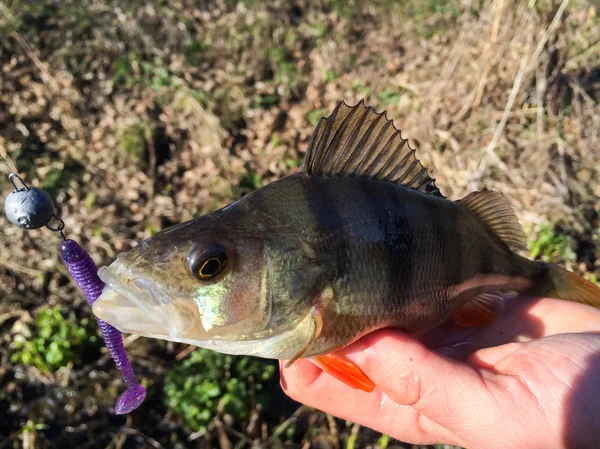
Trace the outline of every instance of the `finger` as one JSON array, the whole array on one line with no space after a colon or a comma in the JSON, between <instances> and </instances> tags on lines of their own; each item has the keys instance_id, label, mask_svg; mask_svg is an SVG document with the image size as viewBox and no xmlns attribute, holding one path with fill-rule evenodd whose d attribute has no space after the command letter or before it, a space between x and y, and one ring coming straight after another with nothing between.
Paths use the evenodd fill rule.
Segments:
<instances>
[{"instance_id":1,"label":"finger","mask_svg":"<svg viewBox=\"0 0 600 449\"><path fill-rule=\"evenodd\" d=\"M376 388L372 393L367 393L360 390L353 389L326 373L309 361L300 359L293 366L284 369L285 362L280 362L282 388L288 396L298 401L343 419L352 421L392 436L404 442L415 444L424 444L447 443L460 444L460 440L450 432L438 425L409 406L403 406L393 401L382 392L380 388Z\"/></svg>"},{"instance_id":2,"label":"finger","mask_svg":"<svg viewBox=\"0 0 600 449\"><path fill-rule=\"evenodd\" d=\"M459 438L468 435L469 440L457 444L469 447L471 442L499 439L503 438L497 425L497 419L514 407L514 398L526 393L525 386L514 380L505 381L504 377L482 368L475 368L469 365L452 359L429 349L421 343L401 333L388 330L372 333L361 341L367 347L362 351L353 353L351 346L346 355L358 363L361 368L390 399L399 404L410 407Z\"/></svg>"},{"instance_id":3,"label":"finger","mask_svg":"<svg viewBox=\"0 0 600 449\"><path fill-rule=\"evenodd\" d=\"M303 371L296 371L295 378L284 371L287 388L286 392L296 399L341 417L362 423L381 431L386 432L376 421L381 420L392 430L387 432L404 441L413 442L435 442L452 443L465 446L465 442L459 439L467 428L470 437L479 438L489 437L490 429L495 428L495 419L502 414L502 396L504 392L494 384L494 374L487 371L483 377L481 372L466 364L455 361L427 348L421 343L399 332L384 330L369 335L340 352L355 362L375 383L377 387L370 398L369 393L351 390L324 373L317 375L313 367L308 371L307 382L302 382ZM411 427L416 430L411 432L404 430ZM385 403L385 396L391 400ZM396 429L401 429L401 437ZM443 440L435 440L443 436Z\"/></svg>"},{"instance_id":4,"label":"finger","mask_svg":"<svg viewBox=\"0 0 600 449\"><path fill-rule=\"evenodd\" d=\"M517 341L523 342L558 334L600 331L600 312L596 309L586 305L548 298L530 298L517 296L506 300L506 306L503 314L499 321L491 325L465 329L454 323L450 322L422 336L421 340L430 348L438 350L448 356L462 360L466 359L470 354L480 349L504 344Z\"/></svg>"},{"instance_id":5,"label":"finger","mask_svg":"<svg viewBox=\"0 0 600 449\"><path fill-rule=\"evenodd\" d=\"M508 357L523 347L523 343L516 342L494 347L481 349L471 354L467 359L468 364L477 368L491 369Z\"/></svg>"}]
</instances>

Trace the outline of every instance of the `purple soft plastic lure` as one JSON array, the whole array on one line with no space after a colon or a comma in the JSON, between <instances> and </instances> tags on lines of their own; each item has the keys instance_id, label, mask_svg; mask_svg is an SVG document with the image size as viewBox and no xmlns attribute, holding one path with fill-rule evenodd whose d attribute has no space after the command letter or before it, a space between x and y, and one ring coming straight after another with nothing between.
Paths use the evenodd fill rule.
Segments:
<instances>
[{"instance_id":1,"label":"purple soft plastic lure","mask_svg":"<svg viewBox=\"0 0 600 449\"><path fill-rule=\"evenodd\" d=\"M104 321L97 319L100 328L107 347L117 366L123 375L127 389L119 398L115 406L116 414L127 414L136 409L143 401L146 395L146 389L137 381L123 344L122 335L119 331ZM72 278L85 295L91 307L102 292L104 284L97 274L97 268L90 256L75 241L66 239L60 245L60 252L67 268Z\"/></svg>"},{"instance_id":2,"label":"purple soft plastic lure","mask_svg":"<svg viewBox=\"0 0 600 449\"><path fill-rule=\"evenodd\" d=\"M50 198L45 192L28 186L16 173L9 173L9 180L15 189L7 198L5 202L5 212L11 222L24 229L36 229L45 226L49 229L59 233L63 239L60 245L60 252L67 268L72 278L85 295L91 307L102 292L104 284L97 274L97 268L92 259L82 247L74 241L66 239L63 232L64 222L54 212L54 207ZM146 390L137 380L125 350L121 333L104 321L97 319L106 345L112 358L123 375L126 385L126 390L119 398L115 406L116 414L126 414L132 412L142 403L146 395ZM49 223L54 219L58 222L58 226L52 227ZM0 157L0 161L4 161L10 172L10 166Z\"/></svg>"}]
</instances>

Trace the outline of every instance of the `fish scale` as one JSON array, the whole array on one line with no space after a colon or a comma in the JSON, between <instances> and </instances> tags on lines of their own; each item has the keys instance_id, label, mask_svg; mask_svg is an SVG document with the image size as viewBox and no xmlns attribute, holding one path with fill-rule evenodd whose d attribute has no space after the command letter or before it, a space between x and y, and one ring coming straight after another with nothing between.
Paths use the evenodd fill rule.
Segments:
<instances>
[{"instance_id":1,"label":"fish scale","mask_svg":"<svg viewBox=\"0 0 600 449\"><path fill-rule=\"evenodd\" d=\"M475 262L451 271L457 276L451 280L447 267L455 267L457 262L450 257L458 253L458 242L437 231L442 221L438 209L429 205L441 200L390 183L367 179L328 177L313 179L299 175L286 178L287 189L301 189L319 195L320 212L312 217L320 226L327 244L318 239L312 242L325 259L332 253L337 254L336 261L337 266L349 264L333 283L336 299L332 307L331 328L326 328L311 350L316 353L355 339L372 330L392 325L410 332L429 330L449 318L457 298L451 296L449 288L472 278L478 268ZM516 259L512 263L519 263L518 256L510 254L500 244L495 250L486 242L487 256L500 261L503 255ZM455 225L461 206L454 202L452 207L447 207L447 227ZM327 191L327 197L332 198L330 207L322 206L322 191ZM364 209L364 198L370 198L370 208ZM529 263L532 269L536 269L534 263ZM339 251L343 246L346 255ZM448 246L455 250L448 252Z\"/></svg>"},{"instance_id":2,"label":"fish scale","mask_svg":"<svg viewBox=\"0 0 600 449\"><path fill-rule=\"evenodd\" d=\"M532 261L519 253L526 250L525 237L514 211L502 194L490 191L474 192L457 201L445 198L391 120L361 102L350 107L341 101L329 117L321 119L312 136L300 171L258 189L225 208L159 232L103 269L98 274L108 286L93 306L95 314L121 331L190 344L230 354L241 354L286 360L288 365L306 357L330 374L354 388L372 391L376 385L357 367L336 352L376 329L392 327L414 335L424 333L451 319L462 326L488 326L501 316L504 301L498 292L515 291L529 295L541 295L600 306L600 288L555 265Z\"/></svg>"}]
</instances>

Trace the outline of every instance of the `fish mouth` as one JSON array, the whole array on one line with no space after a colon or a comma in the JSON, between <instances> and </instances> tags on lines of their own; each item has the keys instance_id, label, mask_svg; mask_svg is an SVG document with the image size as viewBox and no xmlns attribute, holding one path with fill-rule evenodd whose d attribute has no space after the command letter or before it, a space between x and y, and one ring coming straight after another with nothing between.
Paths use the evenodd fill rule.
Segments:
<instances>
[{"instance_id":1,"label":"fish mouth","mask_svg":"<svg viewBox=\"0 0 600 449\"><path fill-rule=\"evenodd\" d=\"M93 304L92 309L95 316L116 328L122 332L143 335L164 335L173 338L180 338L193 328L198 326L200 322L198 312L182 305L183 301L171 297L158 286L148 281L141 275L118 260L107 267L101 267L98 271L98 276L106 284L102 293Z\"/></svg>"}]
</instances>

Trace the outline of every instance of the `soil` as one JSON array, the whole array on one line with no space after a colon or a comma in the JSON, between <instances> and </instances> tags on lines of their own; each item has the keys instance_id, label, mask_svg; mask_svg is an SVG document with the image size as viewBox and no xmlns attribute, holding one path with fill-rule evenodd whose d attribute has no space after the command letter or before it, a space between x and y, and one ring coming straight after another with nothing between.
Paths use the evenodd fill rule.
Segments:
<instances>
[{"instance_id":1,"label":"soil","mask_svg":"<svg viewBox=\"0 0 600 449\"><path fill-rule=\"evenodd\" d=\"M92 0L9 0L0 5L0 155L30 185L43 188L53 197L68 237L78 240L101 266L159 230L225 205L249 191L297 170L316 122L342 99L351 104L361 99L392 117L435 178L443 194L454 200L482 187L498 190L509 198L532 241L546 224L574 241L575 258L565 261L569 268L586 275L600 274L598 215L600 208L600 51L600 10L589 1L572 2L563 12L558 2L478 1L405 0L292 2L152 0L124 2ZM50 374L11 360L16 339L35 337L34 317L44 307L58 305L65 316L72 312L81 320L93 318L86 301L69 279L57 252L59 237L46 229L24 231L14 226L2 215L0 219L0 448L283 447L412 447L399 442L382 443L378 433L306 408L286 398L274 378L266 387L280 405L276 410L256 411L258 428L223 415L215 416L207 434L200 436L163 403L164 376L189 352L186 345L128 337L128 351L139 377L148 382L149 396L141 408L127 417L114 415L114 402L124 385L106 350L86 352L74 365ZM296 430L281 440L273 439L274 429L292 417ZM12 189L6 179L0 187L5 197Z\"/></svg>"}]
</instances>

